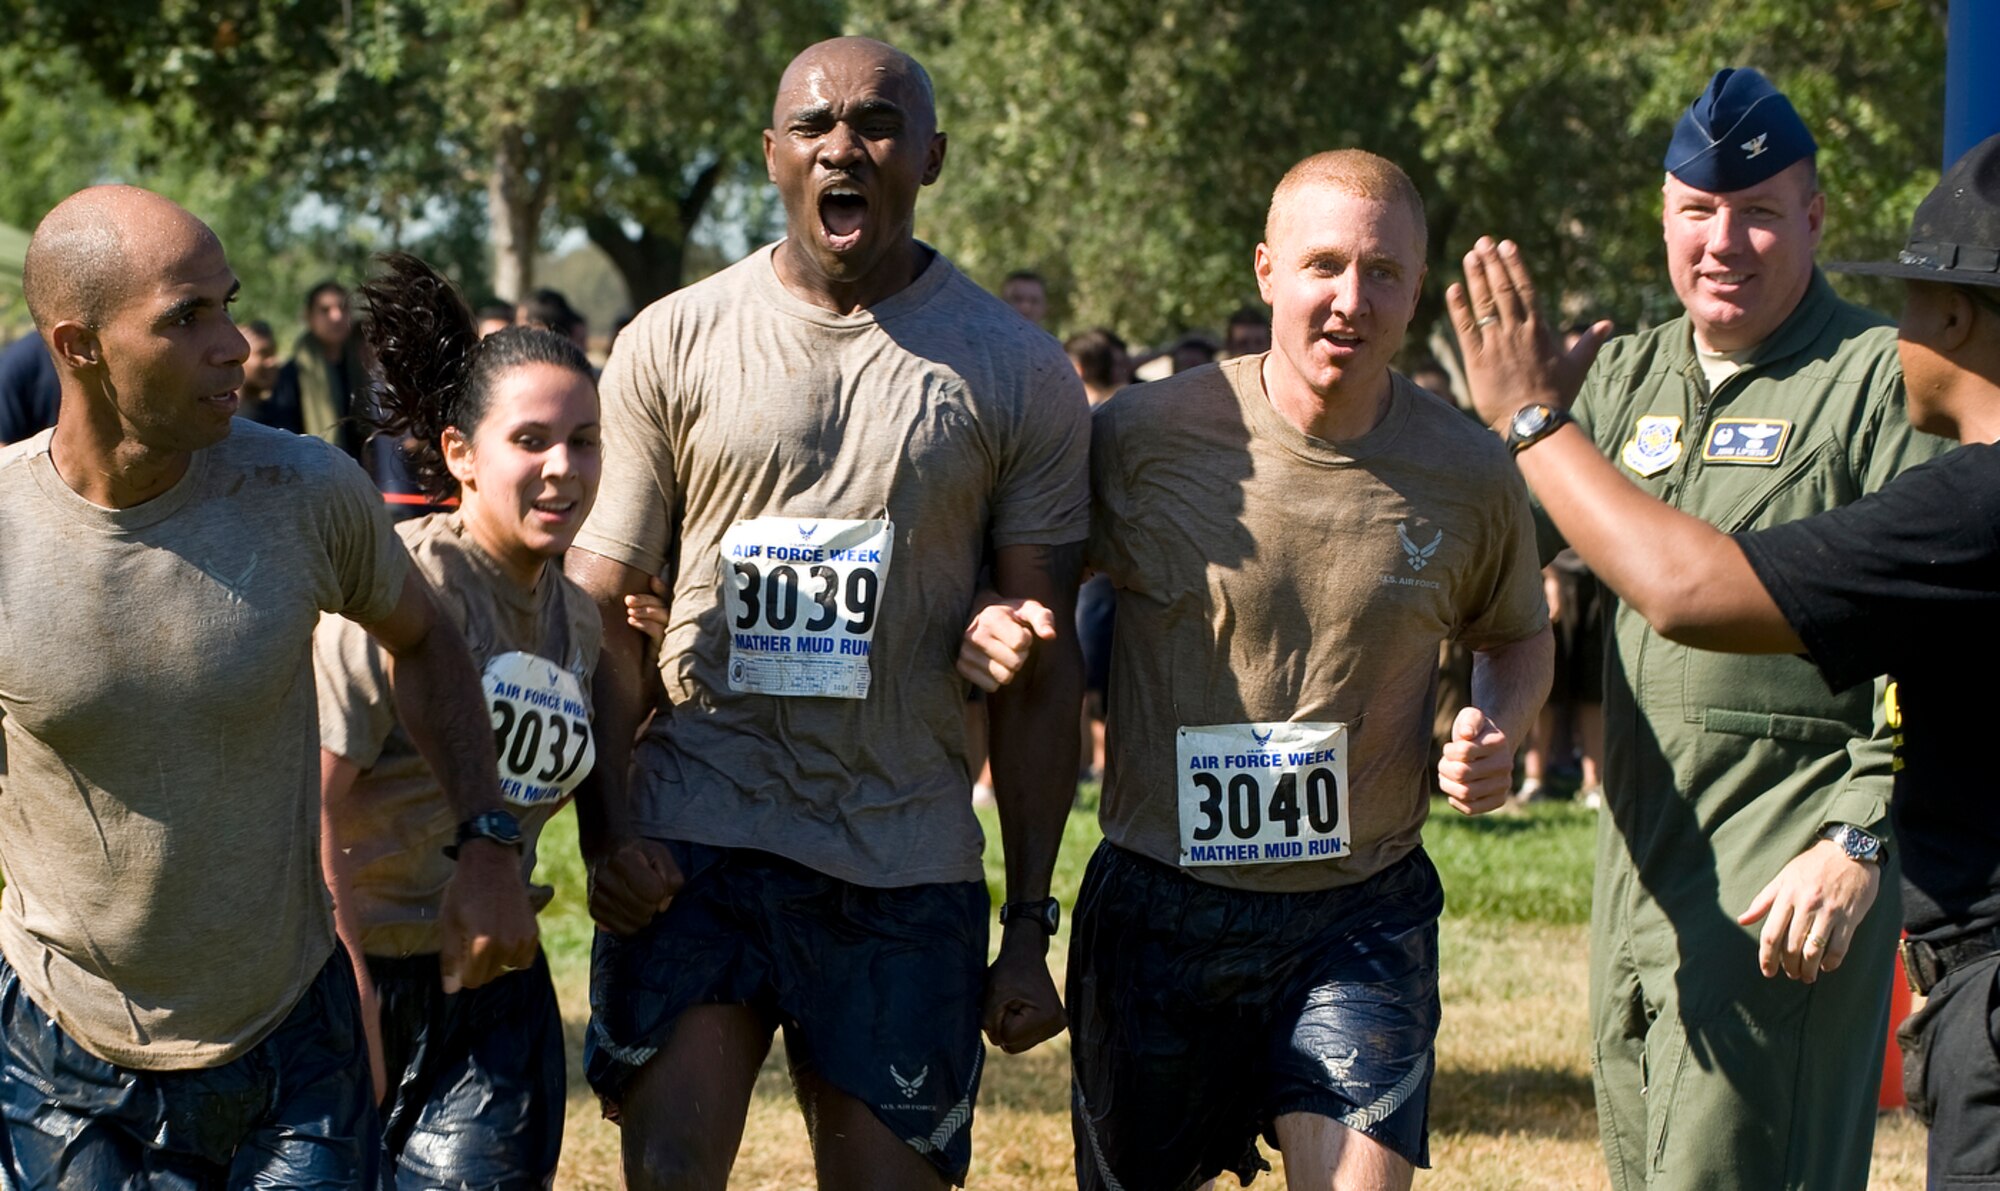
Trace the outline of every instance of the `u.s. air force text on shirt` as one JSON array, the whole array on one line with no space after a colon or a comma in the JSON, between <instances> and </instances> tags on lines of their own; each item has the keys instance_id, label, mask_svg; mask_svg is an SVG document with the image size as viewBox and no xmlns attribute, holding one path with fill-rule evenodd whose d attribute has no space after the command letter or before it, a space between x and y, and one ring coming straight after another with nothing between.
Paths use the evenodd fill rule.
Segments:
<instances>
[{"instance_id":1,"label":"u.s. air force text on shirt","mask_svg":"<svg viewBox=\"0 0 2000 1191\"><path fill-rule=\"evenodd\" d=\"M1118 592L1103 823L1108 841L1214 884L1271 892L1295 892L1355 884L1399 861L1418 845L1430 788L1428 747L1439 643L1452 638L1483 650L1532 637L1547 624L1526 490L1498 438L1438 399L1396 376L1384 418L1367 436L1336 444L1308 437L1276 412L1262 389L1259 357L1246 357L1125 392L1097 408L1092 427L1093 520L1088 562L1110 577Z\"/></svg>"}]
</instances>

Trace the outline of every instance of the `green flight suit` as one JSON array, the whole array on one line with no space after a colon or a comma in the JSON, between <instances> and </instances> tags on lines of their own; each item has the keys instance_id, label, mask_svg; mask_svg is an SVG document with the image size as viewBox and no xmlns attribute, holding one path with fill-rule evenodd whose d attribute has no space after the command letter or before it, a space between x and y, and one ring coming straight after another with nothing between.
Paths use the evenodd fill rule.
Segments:
<instances>
[{"instance_id":1,"label":"green flight suit","mask_svg":"<svg viewBox=\"0 0 2000 1191\"><path fill-rule=\"evenodd\" d=\"M1591 930L1593 1069L1601 1136L1615 1188L1863 1189L1866 1185L1900 910L1894 855L1843 966L1810 985L1757 971L1758 925L1736 924L1760 890L1830 822L1853 823L1886 838L1892 762L1877 691L1866 687L1832 695L1811 665L1798 657L1730 655L1683 647L1658 636L1632 608L1616 603L1610 622L1604 697L1606 811L1600 818ZM1950 445L1908 426L1894 330L1879 316L1839 300L1818 271L1798 308L1710 395L1684 318L1607 345L1587 378L1574 412L1606 456L1650 494L1732 533L1794 520L1852 501Z\"/></svg>"}]
</instances>

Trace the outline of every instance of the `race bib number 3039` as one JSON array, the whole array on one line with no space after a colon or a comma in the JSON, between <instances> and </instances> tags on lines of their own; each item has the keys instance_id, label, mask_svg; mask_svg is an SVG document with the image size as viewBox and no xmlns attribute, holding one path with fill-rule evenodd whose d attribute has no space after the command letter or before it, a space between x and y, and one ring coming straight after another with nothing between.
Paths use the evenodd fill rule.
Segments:
<instances>
[{"instance_id":1,"label":"race bib number 3039","mask_svg":"<svg viewBox=\"0 0 2000 1191\"><path fill-rule=\"evenodd\" d=\"M1183 866L1265 864L1345 856L1351 851L1347 773L1347 726L1339 723L1254 723L1180 728L1177 735L1180 862Z\"/></svg>"},{"instance_id":2,"label":"race bib number 3039","mask_svg":"<svg viewBox=\"0 0 2000 1191\"><path fill-rule=\"evenodd\" d=\"M736 523L724 535L721 546L722 579L731 645L726 680L731 691L766 695L866 698L871 681L870 655L892 553L893 525L887 520L852 520L763 517Z\"/></svg>"},{"instance_id":3,"label":"race bib number 3039","mask_svg":"<svg viewBox=\"0 0 2000 1191\"><path fill-rule=\"evenodd\" d=\"M553 662L527 652L515 651L494 656L484 668L483 683L492 717L502 795L512 805L531 807L560 802L579 785L594 764L594 743L587 707L576 675Z\"/></svg>"}]
</instances>

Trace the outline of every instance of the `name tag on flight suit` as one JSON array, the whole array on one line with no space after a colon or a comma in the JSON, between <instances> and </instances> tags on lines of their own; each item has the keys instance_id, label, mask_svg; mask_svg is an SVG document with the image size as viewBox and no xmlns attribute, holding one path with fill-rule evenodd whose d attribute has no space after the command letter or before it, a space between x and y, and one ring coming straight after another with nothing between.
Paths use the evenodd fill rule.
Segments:
<instances>
[{"instance_id":1,"label":"name tag on flight suit","mask_svg":"<svg viewBox=\"0 0 2000 1191\"><path fill-rule=\"evenodd\" d=\"M1709 429L1703 448L1702 457L1704 461L1723 464L1775 465L1782 457L1792 432L1792 423L1784 419L1768 418L1721 417L1716 419Z\"/></svg>"}]
</instances>

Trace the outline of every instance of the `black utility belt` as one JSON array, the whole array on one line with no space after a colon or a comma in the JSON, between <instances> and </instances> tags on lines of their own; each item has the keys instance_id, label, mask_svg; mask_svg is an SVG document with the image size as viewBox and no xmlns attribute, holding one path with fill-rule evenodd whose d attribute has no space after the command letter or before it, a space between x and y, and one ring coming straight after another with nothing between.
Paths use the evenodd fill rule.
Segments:
<instances>
[{"instance_id":1,"label":"black utility belt","mask_svg":"<svg viewBox=\"0 0 2000 1191\"><path fill-rule=\"evenodd\" d=\"M1907 982L1916 994L1925 995L1950 972L2000 950L2000 928L1989 928L1947 943L1935 944L1919 940L1904 939L1899 946Z\"/></svg>"}]
</instances>

